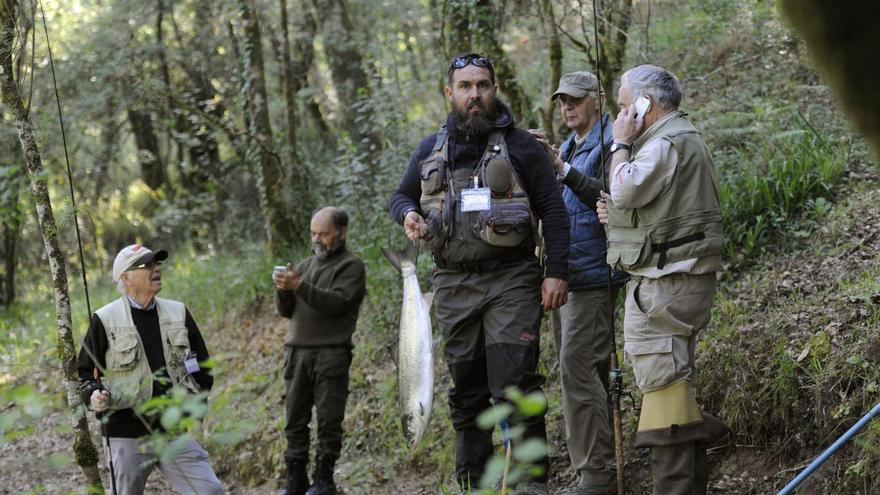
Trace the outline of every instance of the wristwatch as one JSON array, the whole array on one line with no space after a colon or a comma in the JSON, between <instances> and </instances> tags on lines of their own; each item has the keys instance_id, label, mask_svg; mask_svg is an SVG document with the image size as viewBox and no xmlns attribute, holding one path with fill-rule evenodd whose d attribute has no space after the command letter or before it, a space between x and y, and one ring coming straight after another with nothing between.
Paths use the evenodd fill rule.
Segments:
<instances>
[{"instance_id":1,"label":"wristwatch","mask_svg":"<svg viewBox=\"0 0 880 495\"><path fill-rule=\"evenodd\" d=\"M610 146L610 151L612 154L621 149L624 149L630 152L631 152L631 146L626 144L615 142Z\"/></svg>"}]
</instances>

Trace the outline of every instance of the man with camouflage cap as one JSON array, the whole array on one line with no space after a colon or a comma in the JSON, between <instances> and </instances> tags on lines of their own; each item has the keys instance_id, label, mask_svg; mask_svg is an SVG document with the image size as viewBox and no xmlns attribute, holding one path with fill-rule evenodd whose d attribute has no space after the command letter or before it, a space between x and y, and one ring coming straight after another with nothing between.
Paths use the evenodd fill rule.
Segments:
<instances>
[{"instance_id":1,"label":"man with camouflage cap","mask_svg":"<svg viewBox=\"0 0 880 495\"><path fill-rule=\"evenodd\" d=\"M558 310L558 318L553 318L553 329L558 351L567 446L573 469L578 475L577 482L563 493L570 495L603 495L616 492L616 469L612 431L609 424L608 389L609 358L613 348L611 309L612 302L626 277L626 273L612 272L612 291L608 287L608 269L605 260L605 232L597 217L594 205L604 187L609 149L612 143L611 124L608 114L600 114L600 90L597 77L590 72L579 71L563 75L552 98L559 106L563 122L573 132L558 150L549 146L544 135L537 131L532 131L550 152L559 181L563 184L563 197L570 219L569 282L568 302Z\"/></svg>"}]
</instances>

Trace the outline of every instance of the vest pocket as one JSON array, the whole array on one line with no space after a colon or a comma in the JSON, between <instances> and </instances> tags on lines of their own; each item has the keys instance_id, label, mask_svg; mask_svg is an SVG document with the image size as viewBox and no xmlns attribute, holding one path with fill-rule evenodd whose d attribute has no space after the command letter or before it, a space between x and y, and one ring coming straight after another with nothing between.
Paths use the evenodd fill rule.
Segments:
<instances>
[{"instance_id":1,"label":"vest pocket","mask_svg":"<svg viewBox=\"0 0 880 495\"><path fill-rule=\"evenodd\" d=\"M512 204L494 204L487 210L480 214L478 226L480 238L486 243L492 246L505 247L513 247L521 245L532 236L532 212L527 205L514 203Z\"/></svg>"},{"instance_id":2,"label":"vest pocket","mask_svg":"<svg viewBox=\"0 0 880 495\"><path fill-rule=\"evenodd\" d=\"M432 195L437 193L442 189L444 181L445 161L438 155L434 155L424 160L421 164L420 177L423 196Z\"/></svg>"},{"instance_id":3,"label":"vest pocket","mask_svg":"<svg viewBox=\"0 0 880 495\"><path fill-rule=\"evenodd\" d=\"M134 369L136 365L138 356L138 340L136 335L132 332L111 333L109 353L107 365L110 370L117 371L130 371Z\"/></svg>"}]
</instances>

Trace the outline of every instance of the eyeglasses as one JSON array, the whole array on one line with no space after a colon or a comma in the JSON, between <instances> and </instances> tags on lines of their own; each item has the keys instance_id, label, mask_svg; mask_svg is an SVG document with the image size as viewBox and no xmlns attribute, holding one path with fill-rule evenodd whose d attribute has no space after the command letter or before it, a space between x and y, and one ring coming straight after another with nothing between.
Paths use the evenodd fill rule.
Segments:
<instances>
[{"instance_id":1,"label":"eyeglasses","mask_svg":"<svg viewBox=\"0 0 880 495\"><path fill-rule=\"evenodd\" d=\"M144 264L134 265L125 271L134 271L142 269L147 269L151 270L154 268L162 265L162 263L157 261L158 262L142 263Z\"/></svg>"},{"instance_id":2,"label":"eyeglasses","mask_svg":"<svg viewBox=\"0 0 880 495\"><path fill-rule=\"evenodd\" d=\"M486 56L475 55L469 55L453 58L450 66L456 69L461 69L465 67L469 64L471 64L477 67L484 68L491 66L490 60Z\"/></svg>"}]
</instances>

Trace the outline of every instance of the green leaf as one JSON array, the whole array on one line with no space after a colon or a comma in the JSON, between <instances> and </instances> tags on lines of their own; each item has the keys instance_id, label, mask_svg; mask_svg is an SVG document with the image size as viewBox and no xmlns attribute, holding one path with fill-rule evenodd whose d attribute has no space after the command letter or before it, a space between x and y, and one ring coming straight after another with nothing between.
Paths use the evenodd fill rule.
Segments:
<instances>
[{"instance_id":1,"label":"green leaf","mask_svg":"<svg viewBox=\"0 0 880 495\"><path fill-rule=\"evenodd\" d=\"M503 420L509 417L513 413L514 409L512 405L505 403L501 404L487 409L480 414L477 419L477 424L481 429L488 430L492 428Z\"/></svg>"},{"instance_id":2,"label":"green leaf","mask_svg":"<svg viewBox=\"0 0 880 495\"><path fill-rule=\"evenodd\" d=\"M524 397L521 400L517 401L517 408L522 414L528 417L533 417L544 413L547 406L547 400L545 394L538 392L534 392Z\"/></svg>"},{"instance_id":3,"label":"green leaf","mask_svg":"<svg viewBox=\"0 0 880 495\"><path fill-rule=\"evenodd\" d=\"M182 412L180 408L176 406L172 406L165 410L162 415L160 421L162 426L167 430L171 430L178 425L182 416Z\"/></svg>"},{"instance_id":4,"label":"green leaf","mask_svg":"<svg viewBox=\"0 0 880 495\"><path fill-rule=\"evenodd\" d=\"M539 461L548 454L548 449L545 441L537 438L531 438L518 445L515 445L513 451L513 457L519 462L530 463Z\"/></svg>"},{"instance_id":5,"label":"green leaf","mask_svg":"<svg viewBox=\"0 0 880 495\"><path fill-rule=\"evenodd\" d=\"M484 488L491 488L496 482L502 478L504 469L505 461L504 457L499 455L494 456L486 463L483 474L479 482L479 487Z\"/></svg>"}]
</instances>

